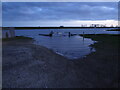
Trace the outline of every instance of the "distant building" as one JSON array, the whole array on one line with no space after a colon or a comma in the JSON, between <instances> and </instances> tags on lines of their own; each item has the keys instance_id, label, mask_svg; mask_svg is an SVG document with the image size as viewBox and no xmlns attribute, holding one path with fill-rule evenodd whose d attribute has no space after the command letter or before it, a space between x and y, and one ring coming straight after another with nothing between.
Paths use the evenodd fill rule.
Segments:
<instances>
[{"instance_id":1,"label":"distant building","mask_svg":"<svg viewBox=\"0 0 120 90\"><path fill-rule=\"evenodd\" d=\"M91 27L100 27L100 24L91 24L90 28Z\"/></svg>"},{"instance_id":2,"label":"distant building","mask_svg":"<svg viewBox=\"0 0 120 90\"><path fill-rule=\"evenodd\" d=\"M4 28L2 31L2 38L10 38L15 37L15 29L12 27L8 28Z\"/></svg>"},{"instance_id":3,"label":"distant building","mask_svg":"<svg viewBox=\"0 0 120 90\"><path fill-rule=\"evenodd\" d=\"M61 26L59 27L63 27L65 26Z\"/></svg>"},{"instance_id":4,"label":"distant building","mask_svg":"<svg viewBox=\"0 0 120 90\"><path fill-rule=\"evenodd\" d=\"M114 27L112 24L110 27Z\"/></svg>"}]
</instances>

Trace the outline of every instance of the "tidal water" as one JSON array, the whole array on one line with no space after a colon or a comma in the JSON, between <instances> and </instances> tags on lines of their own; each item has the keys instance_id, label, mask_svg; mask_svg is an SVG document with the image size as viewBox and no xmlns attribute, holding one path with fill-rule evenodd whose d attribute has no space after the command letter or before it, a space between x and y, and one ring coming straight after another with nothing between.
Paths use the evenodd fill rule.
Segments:
<instances>
[{"instance_id":1,"label":"tidal water","mask_svg":"<svg viewBox=\"0 0 120 90\"><path fill-rule=\"evenodd\" d=\"M80 36L74 36L68 37L68 32L71 32L73 34L83 34L84 31L84 34L119 34L119 32L115 31L105 31L109 29L110 28L98 28L92 29L92 28L90 29L38 29L22 30L16 30L15 32L17 36L24 36L31 37L35 39L35 42L33 43L44 46L50 49L51 49L58 54L62 55L68 58L69 59L74 59L81 58L89 54L90 53L95 51L95 49L90 47L89 45L93 44L96 42L86 38L82 39L84 38ZM52 30L55 34L54 33L53 37L43 36L38 35L41 34L49 34Z\"/></svg>"}]
</instances>

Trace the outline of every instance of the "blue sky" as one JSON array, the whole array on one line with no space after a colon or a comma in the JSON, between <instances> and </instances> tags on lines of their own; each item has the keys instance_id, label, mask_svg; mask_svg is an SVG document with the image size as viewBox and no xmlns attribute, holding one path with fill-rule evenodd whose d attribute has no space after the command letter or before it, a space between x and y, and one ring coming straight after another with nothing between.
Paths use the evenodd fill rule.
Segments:
<instances>
[{"instance_id":1,"label":"blue sky","mask_svg":"<svg viewBox=\"0 0 120 90\"><path fill-rule=\"evenodd\" d=\"M111 24L115 25L117 24L118 16L118 3L116 2L3 2L2 5L2 12L3 26L58 26L62 25L67 26L80 26L83 24L102 24L111 25Z\"/></svg>"}]
</instances>

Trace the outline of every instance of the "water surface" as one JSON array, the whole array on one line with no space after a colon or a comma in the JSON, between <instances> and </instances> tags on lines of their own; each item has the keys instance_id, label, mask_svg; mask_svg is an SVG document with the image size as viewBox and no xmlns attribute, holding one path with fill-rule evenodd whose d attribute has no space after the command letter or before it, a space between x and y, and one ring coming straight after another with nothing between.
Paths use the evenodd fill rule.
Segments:
<instances>
[{"instance_id":1,"label":"water surface","mask_svg":"<svg viewBox=\"0 0 120 90\"><path fill-rule=\"evenodd\" d=\"M96 50L88 46L94 43L95 42L90 39L84 38L83 40L83 37L79 36L73 36L69 37L68 34L68 32L71 32L73 34L83 34L83 32L86 34L118 34L118 32L116 31L105 31L109 28L102 28L90 29L86 28L88 29L39 29L23 30L16 30L16 35L19 36L24 36L31 37L35 39L35 42L33 43L44 46L50 49L51 49L57 53L66 57L70 59L75 59L84 57L84 56L89 54L90 53L95 51ZM52 30L55 34L54 33L53 37L43 36L37 35L40 34L49 34Z\"/></svg>"}]
</instances>

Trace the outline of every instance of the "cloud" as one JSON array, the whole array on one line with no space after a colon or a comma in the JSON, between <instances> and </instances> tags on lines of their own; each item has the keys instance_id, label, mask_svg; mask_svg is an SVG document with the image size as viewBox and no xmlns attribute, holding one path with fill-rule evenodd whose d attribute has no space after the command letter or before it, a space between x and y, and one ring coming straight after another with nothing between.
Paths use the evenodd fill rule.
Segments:
<instances>
[{"instance_id":1,"label":"cloud","mask_svg":"<svg viewBox=\"0 0 120 90\"><path fill-rule=\"evenodd\" d=\"M10 21L19 22L34 21L32 22L38 21L38 20L42 22L43 21L66 21L83 20L117 20L118 18L118 3L116 2L4 2L2 3L3 13L2 11L3 18L3 22Z\"/></svg>"},{"instance_id":2,"label":"cloud","mask_svg":"<svg viewBox=\"0 0 120 90\"><path fill-rule=\"evenodd\" d=\"M113 25L114 26L118 25L118 21L114 20L97 20L91 21L93 20L78 20L64 21L58 21L60 22L56 21L51 21L47 20L49 21L41 21L43 22L39 21L34 21L36 22L30 21L25 21L27 22L22 21L15 23L17 22L10 22L12 21L6 22L3 23L4 26L9 25L9 27L13 27L14 26L18 27L21 26L19 27L26 26L24 27L31 26L37 26L38 27L39 26L44 27L49 26L47 27L52 26L78 26L85 25L90 26L92 24L97 24L109 26Z\"/></svg>"}]
</instances>

